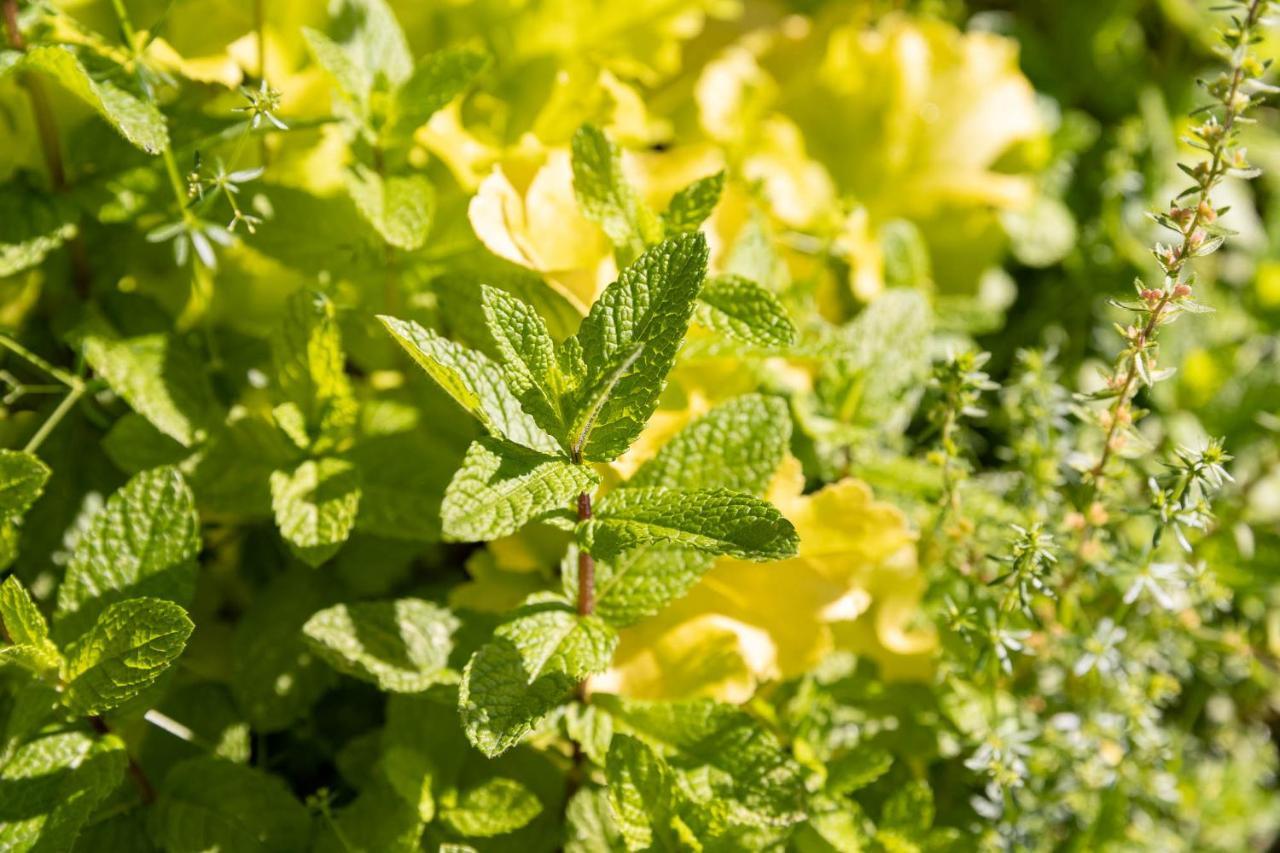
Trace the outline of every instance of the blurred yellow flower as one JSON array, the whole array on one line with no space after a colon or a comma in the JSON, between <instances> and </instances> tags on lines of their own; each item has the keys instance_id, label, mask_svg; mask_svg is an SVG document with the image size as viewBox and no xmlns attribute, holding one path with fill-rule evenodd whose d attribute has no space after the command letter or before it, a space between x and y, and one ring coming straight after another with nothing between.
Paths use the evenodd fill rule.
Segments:
<instances>
[{"instance_id":1,"label":"blurred yellow flower","mask_svg":"<svg viewBox=\"0 0 1280 853\"><path fill-rule=\"evenodd\" d=\"M612 669L592 681L592 689L643 698L709 696L734 703L748 700L762 683L803 674L836 648L847 649L879 661L887 677L920 677L929 673L936 640L932 632L911 627L925 583L916 565L915 536L900 509L875 499L868 485L850 478L836 482L811 495L803 495L803 475L798 461L790 457L779 471L767 497L792 521L800 535L800 552L795 558L763 565L722 558L687 595L656 616L623 631Z\"/></svg>"}]
</instances>

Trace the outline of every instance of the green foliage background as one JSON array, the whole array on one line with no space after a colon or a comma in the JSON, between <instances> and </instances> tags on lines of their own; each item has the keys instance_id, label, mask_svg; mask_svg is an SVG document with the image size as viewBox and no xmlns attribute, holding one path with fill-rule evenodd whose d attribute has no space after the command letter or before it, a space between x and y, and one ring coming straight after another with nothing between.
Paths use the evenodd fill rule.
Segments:
<instances>
[{"instance_id":1,"label":"green foliage background","mask_svg":"<svg viewBox=\"0 0 1280 853\"><path fill-rule=\"evenodd\" d=\"M1280 586L1280 137L1265 66L1278 48L1264 1L1132 0L1050 3L941 0L453 0L434 4L383 0L0 0L0 384L0 850L1247 850L1275 845ZM1257 39L1235 48L1237 17Z\"/></svg>"}]
</instances>

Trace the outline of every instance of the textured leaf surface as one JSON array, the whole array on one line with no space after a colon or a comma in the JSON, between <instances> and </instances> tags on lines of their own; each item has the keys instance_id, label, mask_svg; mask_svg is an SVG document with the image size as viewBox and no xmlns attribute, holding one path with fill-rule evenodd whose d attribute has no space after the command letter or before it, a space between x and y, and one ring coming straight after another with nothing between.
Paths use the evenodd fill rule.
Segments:
<instances>
[{"instance_id":1,"label":"textured leaf surface","mask_svg":"<svg viewBox=\"0 0 1280 853\"><path fill-rule=\"evenodd\" d=\"M201 440L222 422L223 415L208 379L207 364L190 347L172 334L158 333L122 336L103 318L94 316L80 329L79 338L85 360L134 410L145 417L158 429L188 448Z\"/></svg>"},{"instance_id":2,"label":"textured leaf surface","mask_svg":"<svg viewBox=\"0 0 1280 853\"><path fill-rule=\"evenodd\" d=\"M49 76L71 93L94 109L126 139L149 154L157 154L168 147L168 133L163 117L155 106L139 99L108 82L94 80L70 49L62 46L35 46L11 67L16 70L35 71Z\"/></svg>"},{"instance_id":3,"label":"textured leaf surface","mask_svg":"<svg viewBox=\"0 0 1280 853\"><path fill-rule=\"evenodd\" d=\"M272 352L276 378L282 399L298 405L305 419L308 434L314 438L327 438L333 443L352 429L358 411L345 369L345 361L333 303L324 295L309 291L300 291L290 298L280 334L272 337Z\"/></svg>"},{"instance_id":4,"label":"textured leaf surface","mask_svg":"<svg viewBox=\"0 0 1280 853\"><path fill-rule=\"evenodd\" d=\"M513 779L496 777L460 793L457 805L444 811L441 816L446 823L462 835L470 837L490 837L514 831L526 825L542 811L542 804L530 789Z\"/></svg>"},{"instance_id":5,"label":"textured leaf surface","mask_svg":"<svg viewBox=\"0 0 1280 853\"><path fill-rule=\"evenodd\" d=\"M793 344L796 338L796 331L784 307L774 294L757 284L741 276L725 275L709 279L699 295L698 322L721 335L764 350L783 349Z\"/></svg>"},{"instance_id":6,"label":"textured leaf surface","mask_svg":"<svg viewBox=\"0 0 1280 853\"><path fill-rule=\"evenodd\" d=\"M121 705L151 686L182 652L194 626L182 608L172 602L153 598L132 598L111 605L101 615L92 628L69 649L62 676L67 685L63 700L73 712L82 715L98 714Z\"/></svg>"},{"instance_id":7,"label":"textured leaf surface","mask_svg":"<svg viewBox=\"0 0 1280 853\"><path fill-rule=\"evenodd\" d=\"M642 430L652 414L692 315L693 307L705 273L708 250L704 236L694 232L667 240L644 253L636 262L624 270L617 281L609 285L594 304L575 338L585 360L586 374L574 398L571 435L584 458L594 461L609 461L624 452Z\"/></svg>"},{"instance_id":8,"label":"textured leaf surface","mask_svg":"<svg viewBox=\"0 0 1280 853\"><path fill-rule=\"evenodd\" d=\"M12 653L25 665L37 672L57 669L61 662L61 655L49 637L48 624L27 591L14 576L10 576L0 587L0 617L12 646L0 647L0 662L10 650L19 649L24 651Z\"/></svg>"},{"instance_id":9,"label":"textured leaf surface","mask_svg":"<svg viewBox=\"0 0 1280 853\"><path fill-rule=\"evenodd\" d=\"M643 203L623 172L620 152L599 129L591 125L583 125L575 134L571 142L574 193L585 217L599 224L626 261L637 256L650 244L661 238L661 227L657 219Z\"/></svg>"},{"instance_id":10,"label":"textured leaf surface","mask_svg":"<svg viewBox=\"0 0 1280 853\"><path fill-rule=\"evenodd\" d=\"M430 182L420 175L393 176L384 178L372 170L360 168L347 173L346 186L361 215L372 225L388 244L399 249L410 251L421 248L425 243L430 229L435 207L435 192Z\"/></svg>"},{"instance_id":11,"label":"textured leaf surface","mask_svg":"<svg viewBox=\"0 0 1280 853\"><path fill-rule=\"evenodd\" d=\"M5 449L0 451L0 516L11 516L23 514L40 497L51 471L38 457L26 452Z\"/></svg>"},{"instance_id":12,"label":"textured leaf surface","mask_svg":"<svg viewBox=\"0 0 1280 853\"><path fill-rule=\"evenodd\" d=\"M714 564L715 557L705 553L673 547L654 546L627 551L610 560L596 560L596 614L610 624L620 629L660 612L670 603L684 596ZM577 590L576 551L571 549L565 563L573 568L563 571L566 597L576 601Z\"/></svg>"},{"instance_id":13,"label":"textured leaf surface","mask_svg":"<svg viewBox=\"0 0 1280 853\"><path fill-rule=\"evenodd\" d=\"M123 745L115 736L95 739L79 732L70 731L46 735L24 744L0 769L0 849L7 851L56 851L69 850L85 824L98 806L124 779L127 760Z\"/></svg>"},{"instance_id":14,"label":"textured leaf surface","mask_svg":"<svg viewBox=\"0 0 1280 853\"><path fill-rule=\"evenodd\" d=\"M650 487L617 490L607 495L599 502L595 517L580 526L580 538L591 553L609 557L638 546L662 543L673 544L717 555L729 555L748 560L765 561L783 559L796 555L798 537L793 526L775 507L759 498L722 489L688 490L670 490Z\"/></svg>"},{"instance_id":15,"label":"textured leaf surface","mask_svg":"<svg viewBox=\"0 0 1280 853\"><path fill-rule=\"evenodd\" d=\"M547 600L527 605L496 630L493 640L480 648L471 658L464 673L458 703L469 740L486 755L494 756L512 747L533 730L546 714L561 704L580 680L607 668L618 639L615 631L594 616L581 617L565 601Z\"/></svg>"},{"instance_id":16,"label":"textured leaf surface","mask_svg":"<svg viewBox=\"0 0 1280 853\"><path fill-rule=\"evenodd\" d=\"M647 850L654 842L656 823L661 838L662 831L669 829L677 783L665 762L648 746L634 737L618 734L612 739L606 762L609 800L613 815L629 850Z\"/></svg>"},{"instance_id":17,"label":"textured leaf surface","mask_svg":"<svg viewBox=\"0 0 1280 853\"><path fill-rule=\"evenodd\" d=\"M201 853L214 850L253 853L284 853L306 849L310 831L310 816L281 780L256 769L214 758L197 758L178 764L166 777L151 817L151 834L171 853Z\"/></svg>"},{"instance_id":18,"label":"textured leaf surface","mask_svg":"<svg viewBox=\"0 0 1280 853\"><path fill-rule=\"evenodd\" d=\"M355 522L360 502L359 476L355 468L349 461L335 457L326 457L316 460L306 460L291 470L273 472L270 480L273 510L281 534L300 559L312 566L318 566L330 558L348 538Z\"/></svg>"},{"instance_id":19,"label":"textured leaf surface","mask_svg":"<svg viewBox=\"0 0 1280 853\"><path fill-rule=\"evenodd\" d=\"M721 171L714 174L697 180L677 192L672 198L662 216L667 235L671 236L696 229L711 215L723 191L725 180L725 173Z\"/></svg>"},{"instance_id":20,"label":"textured leaf surface","mask_svg":"<svg viewBox=\"0 0 1280 853\"><path fill-rule=\"evenodd\" d=\"M480 439L471 445L461 467L455 474L446 492L441 510L445 538L461 541L489 541L515 532L532 520L552 512L570 510L580 493L592 491L599 481L599 476L588 466L573 464L564 459L537 454L493 439Z\"/></svg>"},{"instance_id":21,"label":"textured leaf surface","mask_svg":"<svg viewBox=\"0 0 1280 853\"><path fill-rule=\"evenodd\" d=\"M392 140L408 140L416 129L425 123L436 112L464 91L489 64L489 55L471 48L461 47L441 50L423 57L418 63L411 76L397 91L393 101L389 135Z\"/></svg>"},{"instance_id":22,"label":"textured leaf surface","mask_svg":"<svg viewBox=\"0 0 1280 853\"><path fill-rule=\"evenodd\" d=\"M0 278L6 277L39 264L76 232L77 213L75 207L59 196L47 194L21 181L0 187Z\"/></svg>"},{"instance_id":23,"label":"textured leaf surface","mask_svg":"<svg viewBox=\"0 0 1280 853\"><path fill-rule=\"evenodd\" d=\"M526 412L568 452L569 444L562 408L562 380L557 363L554 343L544 321L530 304L504 291L481 285L481 303L486 324L501 357L504 374L507 384Z\"/></svg>"},{"instance_id":24,"label":"textured leaf surface","mask_svg":"<svg viewBox=\"0 0 1280 853\"><path fill-rule=\"evenodd\" d=\"M441 388L468 412L478 419L491 434L535 450L550 453L556 452L559 446L524 410L504 379L502 368L480 352L459 345L414 322L381 316L380 320L395 339Z\"/></svg>"},{"instance_id":25,"label":"textured leaf surface","mask_svg":"<svg viewBox=\"0 0 1280 853\"><path fill-rule=\"evenodd\" d=\"M664 752L671 767L685 773L699 771L705 786L685 787L686 793L695 794L699 807L710 815L718 813L733 823L758 826L786 826L802 820L805 791L802 770L776 738L740 709L708 700L677 702L639 702L603 695L596 700L621 723Z\"/></svg>"},{"instance_id":26,"label":"textured leaf surface","mask_svg":"<svg viewBox=\"0 0 1280 853\"><path fill-rule=\"evenodd\" d=\"M721 488L758 495L764 493L787 452L791 431L790 416L785 402L778 398L752 394L738 397L718 406L686 426L670 440L625 483L629 487L658 487L682 489Z\"/></svg>"},{"instance_id":27,"label":"textured leaf surface","mask_svg":"<svg viewBox=\"0 0 1280 853\"><path fill-rule=\"evenodd\" d=\"M448 658L453 648L452 634L459 627L456 618L448 611L427 601L408 598L392 601L342 604L317 612L302 628L316 653L341 672L375 683L383 690L395 692L419 692L434 684L455 679L456 675L448 671Z\"/></svg>"},{"instance_id":28,"label":"textured leaf surface","mask_svg":"<svg viewBox=\"0 0 1280 853\"><path fill-rule=\"evenodd\" d=\"M77 541L59 590L55 618L55 635L66 641L88 629L107 606L126 597L147 596L165 599L187 606L194 592L195 558L200 549L199 524L192 493L176 468L162 467L138 474L108 499Z\"/></svg>"}]
</instances>

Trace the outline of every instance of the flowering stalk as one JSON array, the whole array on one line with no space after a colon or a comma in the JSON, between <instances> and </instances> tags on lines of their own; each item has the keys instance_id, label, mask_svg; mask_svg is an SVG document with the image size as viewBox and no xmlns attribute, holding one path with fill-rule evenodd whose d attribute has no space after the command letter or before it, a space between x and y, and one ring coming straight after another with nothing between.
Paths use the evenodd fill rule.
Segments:
<instances>
[{"instance_id":1,"label":"flowering stalk","mask_svg":"<svg viewBox=\"0 0 1280 853\"><path fill-rule=\"evenodd\" d=\"M1156 244L1153 253L1165 278L1161 288L1148 288L1137 281L1138 302L1115 303L1134 312L1138 320L1120 330L1126 344L1101 396L1114 400L1100 419L1106 433L1100 457L1089 471L1089 498L1101 487L1111 455L1123 444L1123 430L1136 420L1131 404L1140 380L1149 387L1172 372L1156 370L1158 330L1184 312L1201 313L1211 310L1193 300L1194 275L1191 259L1216 252L1230 232L1215 223L1226 208L1214 208L1211 193L1225 176L1254 177L1258 173L1246 161L1245 150L1236 145L1240 126L1249 121L1244 114L1260 101L1251 93L1274 91L1259 80L1268 67L1251 53L1249 48L1260 40L1259 23L1271 0L1239 0L1244 16L1233 16L1232 25L1222 36L1229 53L1229 68L1214 82L1203 84L1216 102L1201 109L1209 116L1193 129L1189 144L1205 152L1204 158L1193 166L1179 164L1179 168L1195 182L1171 204L1167 212L1151 214L1153 219L1179 236L1173 245ZM1213 111L1220 107L1221 117Z\"/></svg>"}]
</instances>

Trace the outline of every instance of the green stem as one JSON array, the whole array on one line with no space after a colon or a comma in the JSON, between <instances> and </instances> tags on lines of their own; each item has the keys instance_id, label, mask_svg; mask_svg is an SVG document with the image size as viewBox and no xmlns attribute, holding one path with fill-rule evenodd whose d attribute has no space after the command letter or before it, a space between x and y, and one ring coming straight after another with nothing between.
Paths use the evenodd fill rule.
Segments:
<instances>
[{"instance_id":1,"label":"green stem","mask_svg":"<svg viewBox=\"0 0 1280 853\"><path fill-rule=\"evenodd\" d=\"M86 392L83 384L77 387L72 388L28 442L24 448L24 452L34 454L42 443L82 396Z\"/></svg>"},{"instance_id":2,"label":"green stem","mask_svg":"<svg viewBox=\"0 0 1280 853\"><path fill-rule=\"evenodd\" d=\"M26 360L71 389L81 388L84 383L82 379L53 365L43 358L28 349L7 335L0 334L0 345Z\"/></svg>"},{"instance_id":3,"label":"green stem","mask_svg":"<svg viewBox=\"0 0 1280 853\"><path fill-rule=\"evenodd\" d=\"M595 608L595 566L593 557L581 546L578 553L578 592L577 609L579 614L584 616L592 614ZM592 518L592 507L590 494L583 492L577 498L577 517L579 522Z\"/></svg>"}]
</instances>

